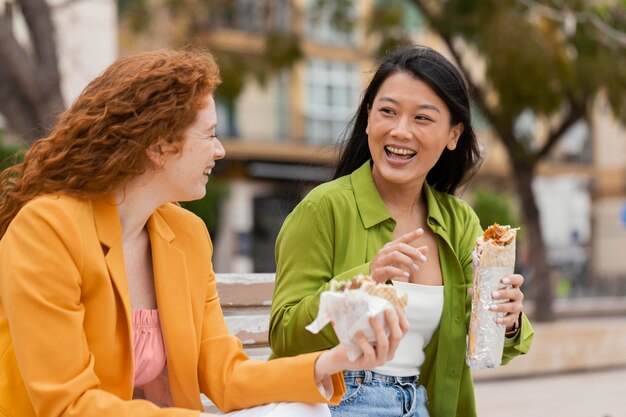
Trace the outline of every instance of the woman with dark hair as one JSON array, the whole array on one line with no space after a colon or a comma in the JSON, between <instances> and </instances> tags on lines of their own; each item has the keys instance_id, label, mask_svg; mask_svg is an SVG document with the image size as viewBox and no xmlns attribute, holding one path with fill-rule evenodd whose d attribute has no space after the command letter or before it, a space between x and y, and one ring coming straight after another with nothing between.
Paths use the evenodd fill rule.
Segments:
<instances>
[{"instance_id":1,"label":"woman with dark hair","mask_svg":"<svg viewBox=\"0 0 626 417\"><path fill-rule=\"evenodd\" d=\"M0 173L0 415L8 417L205 416L199 393L204 393L223 411L239 410L235 416L324 416L330 413L325 403L338 403L345 390L340 370L378 367L392 356L406 328L406 319L392 311L385 316L392 331L387 337L378 322L372 322L377 338L375 348L362 337L358 340L365 354L351 363L343 346L270 363L248 359L238 339L229 334L220 307L211 260L212 245L203 221L172 202L202 199L212 168L226 153L215 133L217 120L212 94L220 81L217 65L208 53L163 51L121 58L88 85L69 110L61 115L51 135L34 143L26 153L23 162Z\"/></svg>"},{"instance_id":2,"label":"woman with dark hair","mask_svg":"<svg viewBox=\"0 0 626 417\"><path fill-rule=\"evenodd\" d=\"M468 290L472 283L472 251L482 231L477 216L465 202L454 196L460 186L476 171L480 159L477 141L471 122L468 89L459 71L442 55L427 47L409 46L390 53L381 63L364 93L342 152L333 181L317 187L298 205L285 221L276 244L276 284L270 320L270 342L274 356L287 356L329 348L339 342L330 326L315 336L304 329L317 314L320 294L329 288L332 281L348 280L358 274L368 274L378 282L391 281L409 294L406 315L411 326L391 362L372 371L351 371L344 373L348 391L339 406L330 408L333 415L458 417L476 415L471 373L465 362L466 342L471 306ZM515 274L502 278L503 286L511 286L493 294L494 310L507 313L498 321L507 327L503 363L529 349L534 332L522 311L522 276Z\"/></svg>"}]
</instances>

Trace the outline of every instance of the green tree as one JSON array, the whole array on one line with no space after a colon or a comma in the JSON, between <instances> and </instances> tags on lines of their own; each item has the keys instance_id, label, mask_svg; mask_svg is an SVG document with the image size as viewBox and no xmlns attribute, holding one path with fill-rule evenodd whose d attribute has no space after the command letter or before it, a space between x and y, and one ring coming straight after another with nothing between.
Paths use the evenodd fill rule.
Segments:
<instances>
[{"instance_id":1,"label":"green tree","mask_svg":"<svg viewBox=\"0 0 626 417\"><path fill-rule=\"evenodd\" d=\"M511 202L511 196L504 193L490 191L483 188L479 188L474 191L472 201L472 206L479 218L481 223L481 227L484 229L495 223L503 225L510 225L514 227L519 224L517 217L513 210Z\"/></svg>"}]
</instances>

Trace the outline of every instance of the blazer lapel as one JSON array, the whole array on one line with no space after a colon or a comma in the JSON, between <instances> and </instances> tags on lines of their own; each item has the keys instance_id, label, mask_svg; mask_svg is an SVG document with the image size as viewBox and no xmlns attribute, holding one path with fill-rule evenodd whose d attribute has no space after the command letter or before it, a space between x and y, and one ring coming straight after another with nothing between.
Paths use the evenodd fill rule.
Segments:
<instances>
[{"instance_id":1,"label":"blazer lapel","mask_svg":"<svg viewBox=\"0 0 626 417\"><path fill-rule=\"evenodd\" d=\"M133 354L132 321L130 297L128 289L128 284L123 250L121 225L118 214L116 201L113 195L110 195L101 199L96 199L92 201L92 208L96 230L102 249L110 278L122 304L125 322L127 327L126 333L127 337L126 343L129 349L130 359L131 364L133 360ZM132 397L134 373L129 371L128 385L127 390L128 398Z\"/></svg>"},{"instance_id":2,"label":"blazer lapel","mask_svg":"<svg viewBox=\"0 0 626 417\"><path fill-rule=\"evenodd\" d=\"M105 198L93 201L92 204L96 229L102 248L109 273L112 281L122 301L129 326L130 327L131 308L123 249L122 238L122 232L116 202L112 195Z\"/></svg>"},{"instance_id":3,"label":"blazer lapel","mask_svg":"<svg viewBox=\"0 0 626 417\"><path fill-rule=\"evenodd\" d=\"M168 372L171 394L175 404L184 405L197 408L202 406L198 395L199 389L197 378L197 339L195 333L188 273L185 253L175 245L175 235L163 217L156 211L147 222L151 240L155 286L160 322L167 354Z\"/></svg>"}]
</instances>

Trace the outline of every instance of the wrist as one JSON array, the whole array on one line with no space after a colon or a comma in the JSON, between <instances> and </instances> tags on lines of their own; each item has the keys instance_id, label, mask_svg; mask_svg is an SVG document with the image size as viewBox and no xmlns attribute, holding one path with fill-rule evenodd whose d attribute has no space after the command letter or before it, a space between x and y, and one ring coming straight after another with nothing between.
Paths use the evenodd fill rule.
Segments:
<instances>
[{"instance_id":1,"label":"wrist","mask_svg":"<svg viewBox=\"0 0 626 417\"><path fill-rule=\"evenodd\" d=\"M329 355L329 351L326 351L319 355L315 363L314 368L314 378L316 383L320 383L325 377L329 375L329 369L328 363Z\"/></svg>"}]
</instances>

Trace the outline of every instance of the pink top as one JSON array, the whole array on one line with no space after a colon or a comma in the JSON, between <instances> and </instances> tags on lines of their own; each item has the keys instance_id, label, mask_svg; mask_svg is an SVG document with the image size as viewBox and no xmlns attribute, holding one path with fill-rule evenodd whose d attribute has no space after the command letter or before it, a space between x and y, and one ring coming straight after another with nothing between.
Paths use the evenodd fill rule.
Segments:
<instances>
[{"instance_id":1,"label":"pink top","mask_svg":"<svg viewBox=\"0 0 626 417\"><path fill-rule=\"evenodd\" d=\"M132 309L133 332L134 362L135 366L134 377L134 387L141 387L147 383L152 381L160 375L164 368L166 363L166 357L157 309Z\"/></svg>"}]
</instances>

